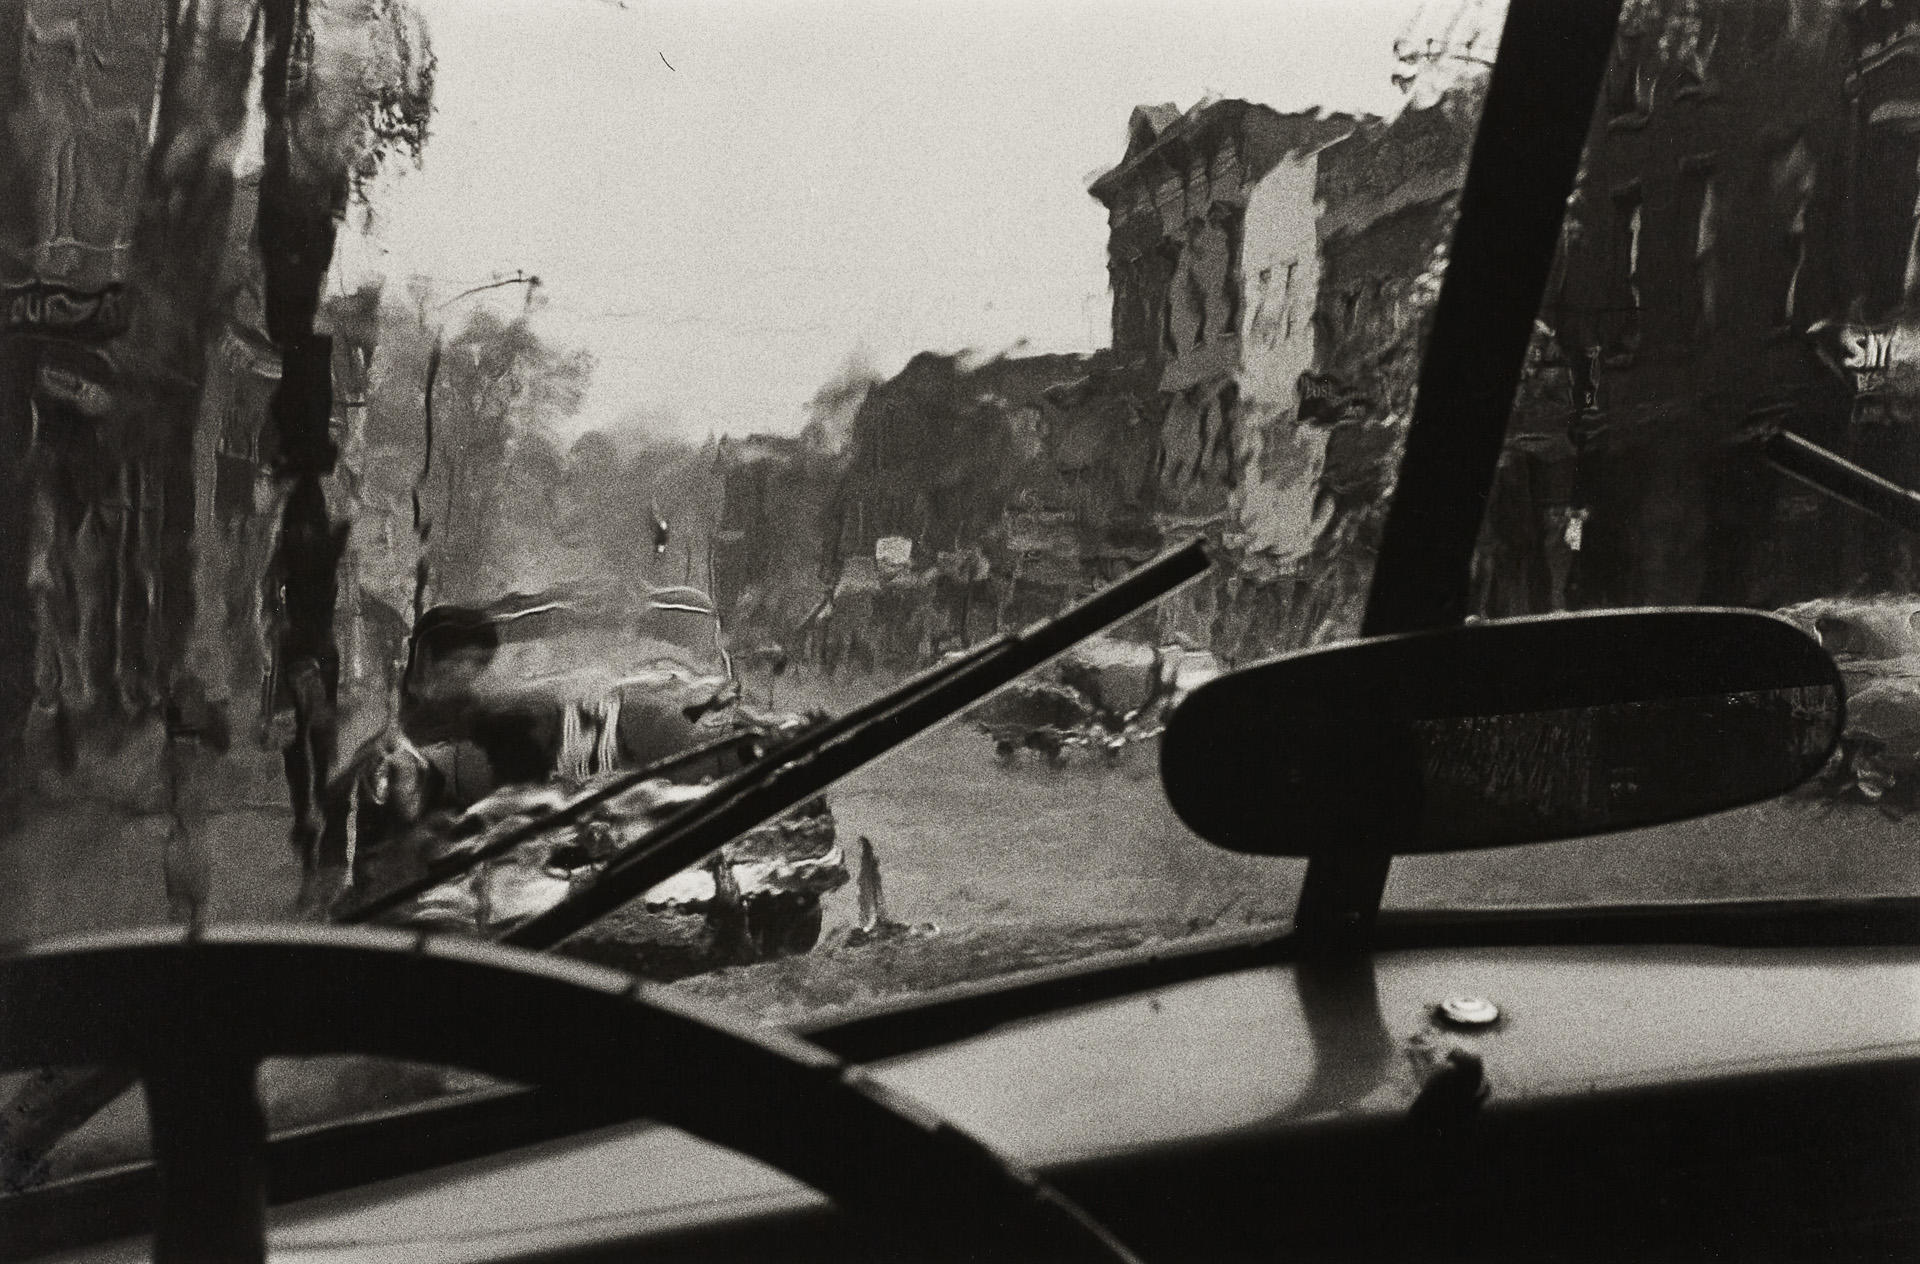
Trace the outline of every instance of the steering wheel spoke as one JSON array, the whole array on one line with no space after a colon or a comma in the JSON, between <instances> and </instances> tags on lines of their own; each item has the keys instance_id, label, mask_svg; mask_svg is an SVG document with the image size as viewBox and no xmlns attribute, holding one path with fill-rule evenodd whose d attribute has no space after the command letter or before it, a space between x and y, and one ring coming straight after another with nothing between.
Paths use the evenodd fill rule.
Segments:
<instances>
[{"instance_id":1,"label":"steering wheel spoke","mask_svg":"<svg viewBox=\"0 0 1920 1264\"><path fill-rule=\"evenodd\" d=\"M155 1264L260 1264L266 1258L264 1169L266 1127L256 1088L258 1060L243 1053L187 1048L149 1060L144 1075L159 1198L155 1229Z\"/></svg>"}]
</instances>

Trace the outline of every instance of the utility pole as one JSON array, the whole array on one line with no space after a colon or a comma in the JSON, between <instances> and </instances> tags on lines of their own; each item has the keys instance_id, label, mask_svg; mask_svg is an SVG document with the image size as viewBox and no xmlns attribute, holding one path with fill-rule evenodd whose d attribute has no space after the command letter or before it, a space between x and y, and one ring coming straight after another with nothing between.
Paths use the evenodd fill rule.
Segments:
<instances>
[{"instance_id":1,"label":"utility pole","mask_svg":"<svg viewBox=\"0 0 1920 1264\"><path fill-rule=\"evenodd\" d=\"M423 392L423 459L412 497L413 522L419 555L416 565L413 617L416 623L426 607L426 595L432 576L430 552L433 523L426 506L436 440L434 421L434 394L444 355L445 323L435 326ZM421 331L426 332L428 312L439 313L467 297L513 285L526 285L529 304L542 279L517 268L513 274L474 286L428 308L426 290L414 295ZM456 480L460 469L454 459L444 462L447 469L447 496L441 535L445 539L457 493Z\"/></svg>"}]
</instances>

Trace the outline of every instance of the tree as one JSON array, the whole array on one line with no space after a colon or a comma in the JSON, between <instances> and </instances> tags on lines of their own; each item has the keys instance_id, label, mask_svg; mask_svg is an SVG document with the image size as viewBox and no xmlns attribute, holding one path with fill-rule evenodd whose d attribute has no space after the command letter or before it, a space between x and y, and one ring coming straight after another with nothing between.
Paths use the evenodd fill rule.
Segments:
<instances>
[{"instance_id":1,"label":"tree","mask_svg":"<svg viewBox=\"0 0 1920 1264\"><path fill-rule=\"evenodd\" d=\"M1437 3L1421 4L1394 43L1393 54L1404 70L1391 76L1396 87L1408 95L1413 106L1426 106L1465 80L1484 78L1494 62L1503 13L1485 0L1443 0Z\"/></svg>"},{"instance_id":2,"label":"tree","mask_svg":"<svg viewBox=\"0 0 1920 1264\"><path fill-rule=\"evenodd\" d=\"M594 370L591 356L583 351L560 351L539 337L524 314L507 321L486 307L473 311L457 336L444 345L435 391L435 487L428 492L435 507L431 553L441 599L485 599L498 574L487 559L510 555L515 531L525 532L523 496L509 496L515 475L545 469L549 476L560 468L551 450L550 425L577 412Z\"/></svg>"},{"instance_id":3,"label":"tree","mask_svg":"<svg viewBox=\"0 0 1920 1264\"><path fill-rule=\"evenodd\" d=\"M708 550L718 518L720 496L712 452L635 420L611 432L593 431L581 436L569 451L561 511L557 519L558 542L576 553L595 574L631 588L686 583L705 588L709 585Z\"/></svg>"}]
</instances>

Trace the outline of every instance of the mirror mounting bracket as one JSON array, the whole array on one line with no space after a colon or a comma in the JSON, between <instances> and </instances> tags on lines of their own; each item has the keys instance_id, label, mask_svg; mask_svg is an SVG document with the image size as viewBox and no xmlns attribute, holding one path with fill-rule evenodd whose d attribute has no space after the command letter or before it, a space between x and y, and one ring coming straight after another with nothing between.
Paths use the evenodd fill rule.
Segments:
<instances>
[{"instance_id":1,"label":"mirror mounting bracket","mask_svg":"<svg viewBox=\"0 0 1920 1264\"><path fill-rule=\"evenodd\" d=\"M1322 853L1309 859L1294 917L1294 930L1301 957L1340 957L1364 953L1369 943L1391 866L1392 852L1385 847L1363 846Z\"/></svg>"}]
</instances>

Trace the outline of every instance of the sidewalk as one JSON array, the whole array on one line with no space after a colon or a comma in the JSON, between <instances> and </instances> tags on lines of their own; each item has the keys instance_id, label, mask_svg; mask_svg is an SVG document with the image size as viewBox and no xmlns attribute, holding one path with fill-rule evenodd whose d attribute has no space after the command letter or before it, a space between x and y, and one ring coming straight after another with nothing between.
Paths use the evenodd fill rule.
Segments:
<instances>
[{"instance_id":1,"label":"sidewalk","mask_svg":"<svg viewBox=\"0 0 1920 1264\"><path fill-rule=\"evenodd\" d=\"M164 842L173 823L162 770L159 734L142 732L112 754L89 753L71 777L44 777L16 825L0 837L0 942L166 923L169 916L163 869ZM211 870L209 917L215 921L277 920L289 916L300 879L297 859L287 839L290 820L278 754L239 743L207 772L206 814L192 824L202 832Z\"/></svg>"}]
</instances>

